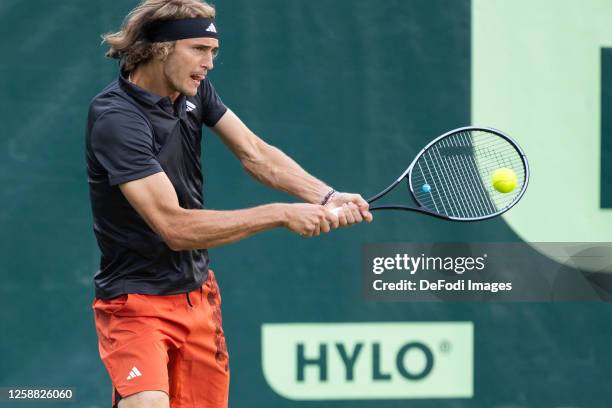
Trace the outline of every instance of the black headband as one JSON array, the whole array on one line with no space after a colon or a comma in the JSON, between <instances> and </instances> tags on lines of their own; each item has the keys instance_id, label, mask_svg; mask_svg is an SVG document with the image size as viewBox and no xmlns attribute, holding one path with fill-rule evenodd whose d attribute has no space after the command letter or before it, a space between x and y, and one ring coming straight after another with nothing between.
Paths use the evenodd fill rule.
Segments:
<instances>
[{"instance_id":1,"label":"black headband","mask_svg":"<svg viewBox=\"0 0 612 408\"><path fill-rule=\"evenodd\" d=\"M190 38L198 38L202 37L219 38L214 18L187 18L185 19L164 20L152 22L145 30L145 38L150 42L161 42L172 41Z\"/></svg>"}]
</instances>

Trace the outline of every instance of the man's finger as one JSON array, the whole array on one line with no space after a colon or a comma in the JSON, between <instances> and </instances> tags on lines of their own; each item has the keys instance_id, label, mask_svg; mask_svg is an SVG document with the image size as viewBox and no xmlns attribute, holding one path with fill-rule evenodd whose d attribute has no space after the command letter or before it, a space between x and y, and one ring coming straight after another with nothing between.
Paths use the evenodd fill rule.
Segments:
<instances>
[{"instance_id":1,"label":"man's finger","mask_svg":"<svg viewBox=\"0 0 612 408\"><path fill-rule=\"evenodd\" d=\"M331 228L331 227L327 219L323 219L321 223L321 232L326 233L330 232Z\"/></svg>"},{"instance_id":2,"label":"man's finger","mask_svg":"<svg viewBox=\"0 0 612 408\"><path fill-rule=\"evenodd\" d=\"M323 211L319 218L319 224L320 232L326 233L330 231L330 226L328 220L328 211L324 208L323 207Z\"/></svg>"},{"instance_id":3,"label":"man's finger","mask_svg":"<svg viewBox=\"0 0 612 408\"><path fill-rule=\"evenodd\" d=\"M351 209L348 204L343 204L343 211L346 216L347 222L348 225L353 224L355 221L353 213Z\"/></svg>"},{"instance_id":4,"label":"man's finger","mask_svg":"<svg viewBox=\"0 0 612 408\"><path fill-rule=\"evenodd\" d=\"M362 222L363 220L361 213L358 206L352 203L350 203L349 206L351 209L354 218L356 223Z\"/></svg>"},{"instance_id":5,"label":"man's finger","mask_svg":"<svg viewBox=\"0 0 612 408\"><path fill-rule=\"evenodd\" d=\"M358 195L356 200L352 201L363 211L364 210L368 210L369 208L369 203L359 195Z\"/></svg>"},{"instance_id":6,"label":"man's finger","mask_svg":"<svg viewBox=\"0 0 612 408\"><path fill-rule=\"evenodd\" d=\"M373 216L369 210L369 203L359 195L358 196L358 201L357 199L356 204L358 207L363 219L367 222L371 222L373 220Z\"/></svg>"},{"instance_id":7,"label":"man's finger","mask_svg":"<svg viewBox=\"0 0 612 408\"><path fill-rule=\"evenodd\" d=\"M332 210L327 210L326 213L326 218L329 223L331 228L335 229L339 227L339 223L340 223L339 219L339 215L342 211L337 212Z\"/></svg>"},{"instance_id":8,"label":"man's finger","mask_svg":"<svg viewBox=\"0 0 612 408\"><path fill-rule=\"evenodd\" d=\"M344 227L348 225L348 221L343 207L338 207L339 210L341 210L337 212L337 214L339 221L339 225L342 227Z\"/></svg>"}]
</instances>

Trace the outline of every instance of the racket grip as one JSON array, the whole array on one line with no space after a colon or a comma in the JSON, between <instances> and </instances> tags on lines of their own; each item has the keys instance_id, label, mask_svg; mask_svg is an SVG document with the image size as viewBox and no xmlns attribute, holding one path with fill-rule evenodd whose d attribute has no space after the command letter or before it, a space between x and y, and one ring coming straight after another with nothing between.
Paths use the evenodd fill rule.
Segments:
<instances>
[{"instance_id":1,"label":"racket grip","mask_svg":"<svg viewBox=\"0 0 612 408\"><path fill-rule=\"evenodd\" d=\"M331 210L330 211L337 216L338 216L338 214L342 211L342 207L338 207L336 208L335 208Z\"/></svg>"}]
</instances>

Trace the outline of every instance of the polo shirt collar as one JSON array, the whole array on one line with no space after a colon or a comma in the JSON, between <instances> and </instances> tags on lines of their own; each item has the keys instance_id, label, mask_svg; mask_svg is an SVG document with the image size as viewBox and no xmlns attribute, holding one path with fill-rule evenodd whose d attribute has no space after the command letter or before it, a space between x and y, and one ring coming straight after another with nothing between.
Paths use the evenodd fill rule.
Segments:
<instances>
[{"instance_id":1,"label":"polo shirt collar","mask_svg":"<svg viewBox=\"0 0 612 408\"><path fill-rule=\"evenodd\" d=\"M181 93L177 99L176 98L175 104L178 108L179 116L183 119L187 118L186 117L186 96L182 94Z\"/></svg>"},{"instance_id":2,"label":"polo shirt collar","mask_svg":"<svg viewBox=\"0 0 612 408\"><path fill-rule=\"evenodd\" d=\"M122 88L125 91L133 97L143 103L151 105L157 105L167 112L172 113L174 108L169 98L152 93L132 83L126 78L124 73L122 71L119 77L119 83ZM186 116L186 95L180 94L174 104L178 107L179 115L183 120Z\"/></svg>"},{"instance_id":3,"label":"polo shirt collar","mask_svg":"<svg viewBox=\"0 0 612 408\"><path fill-rule=\"evenodd\" d=\"M119 76L119 83L122 89L136 99L146 104L155 105L160 103L165 97L158 95L152 93L145 90L130 82L124 75L122 72Z\"/></svg>"}]
</instances>

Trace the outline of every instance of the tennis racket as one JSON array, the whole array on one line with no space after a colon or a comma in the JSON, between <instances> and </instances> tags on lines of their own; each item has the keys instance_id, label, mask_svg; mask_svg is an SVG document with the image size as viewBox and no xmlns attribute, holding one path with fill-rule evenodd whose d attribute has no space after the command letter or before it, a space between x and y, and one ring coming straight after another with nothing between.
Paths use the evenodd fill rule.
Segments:
<instances>
[{"instance_id":1,"label":"tennis racket","mask_svg":"<svg viewBox=\"0 0 612 408\"><path fill-rule=\"evenodd\" d=\"M529 179L529 168L525 154L514 140L499 130L482 127L462 127L448 132L436 138L423 148L404 172L389 186L366 201L371 204L376 202L405 180L411 196L416 205L392 204L370 205L370 211L379 210L394 210L415 211L443 219L454 221L477 221L489 219L500 215L512 208L525 193ZM504 193L495 189L492 181L493 173L500 169L510 169L516 176L516 186L511 191ZM337 208L336 213L341 209Z\"/></svg>"}]
</instances>

